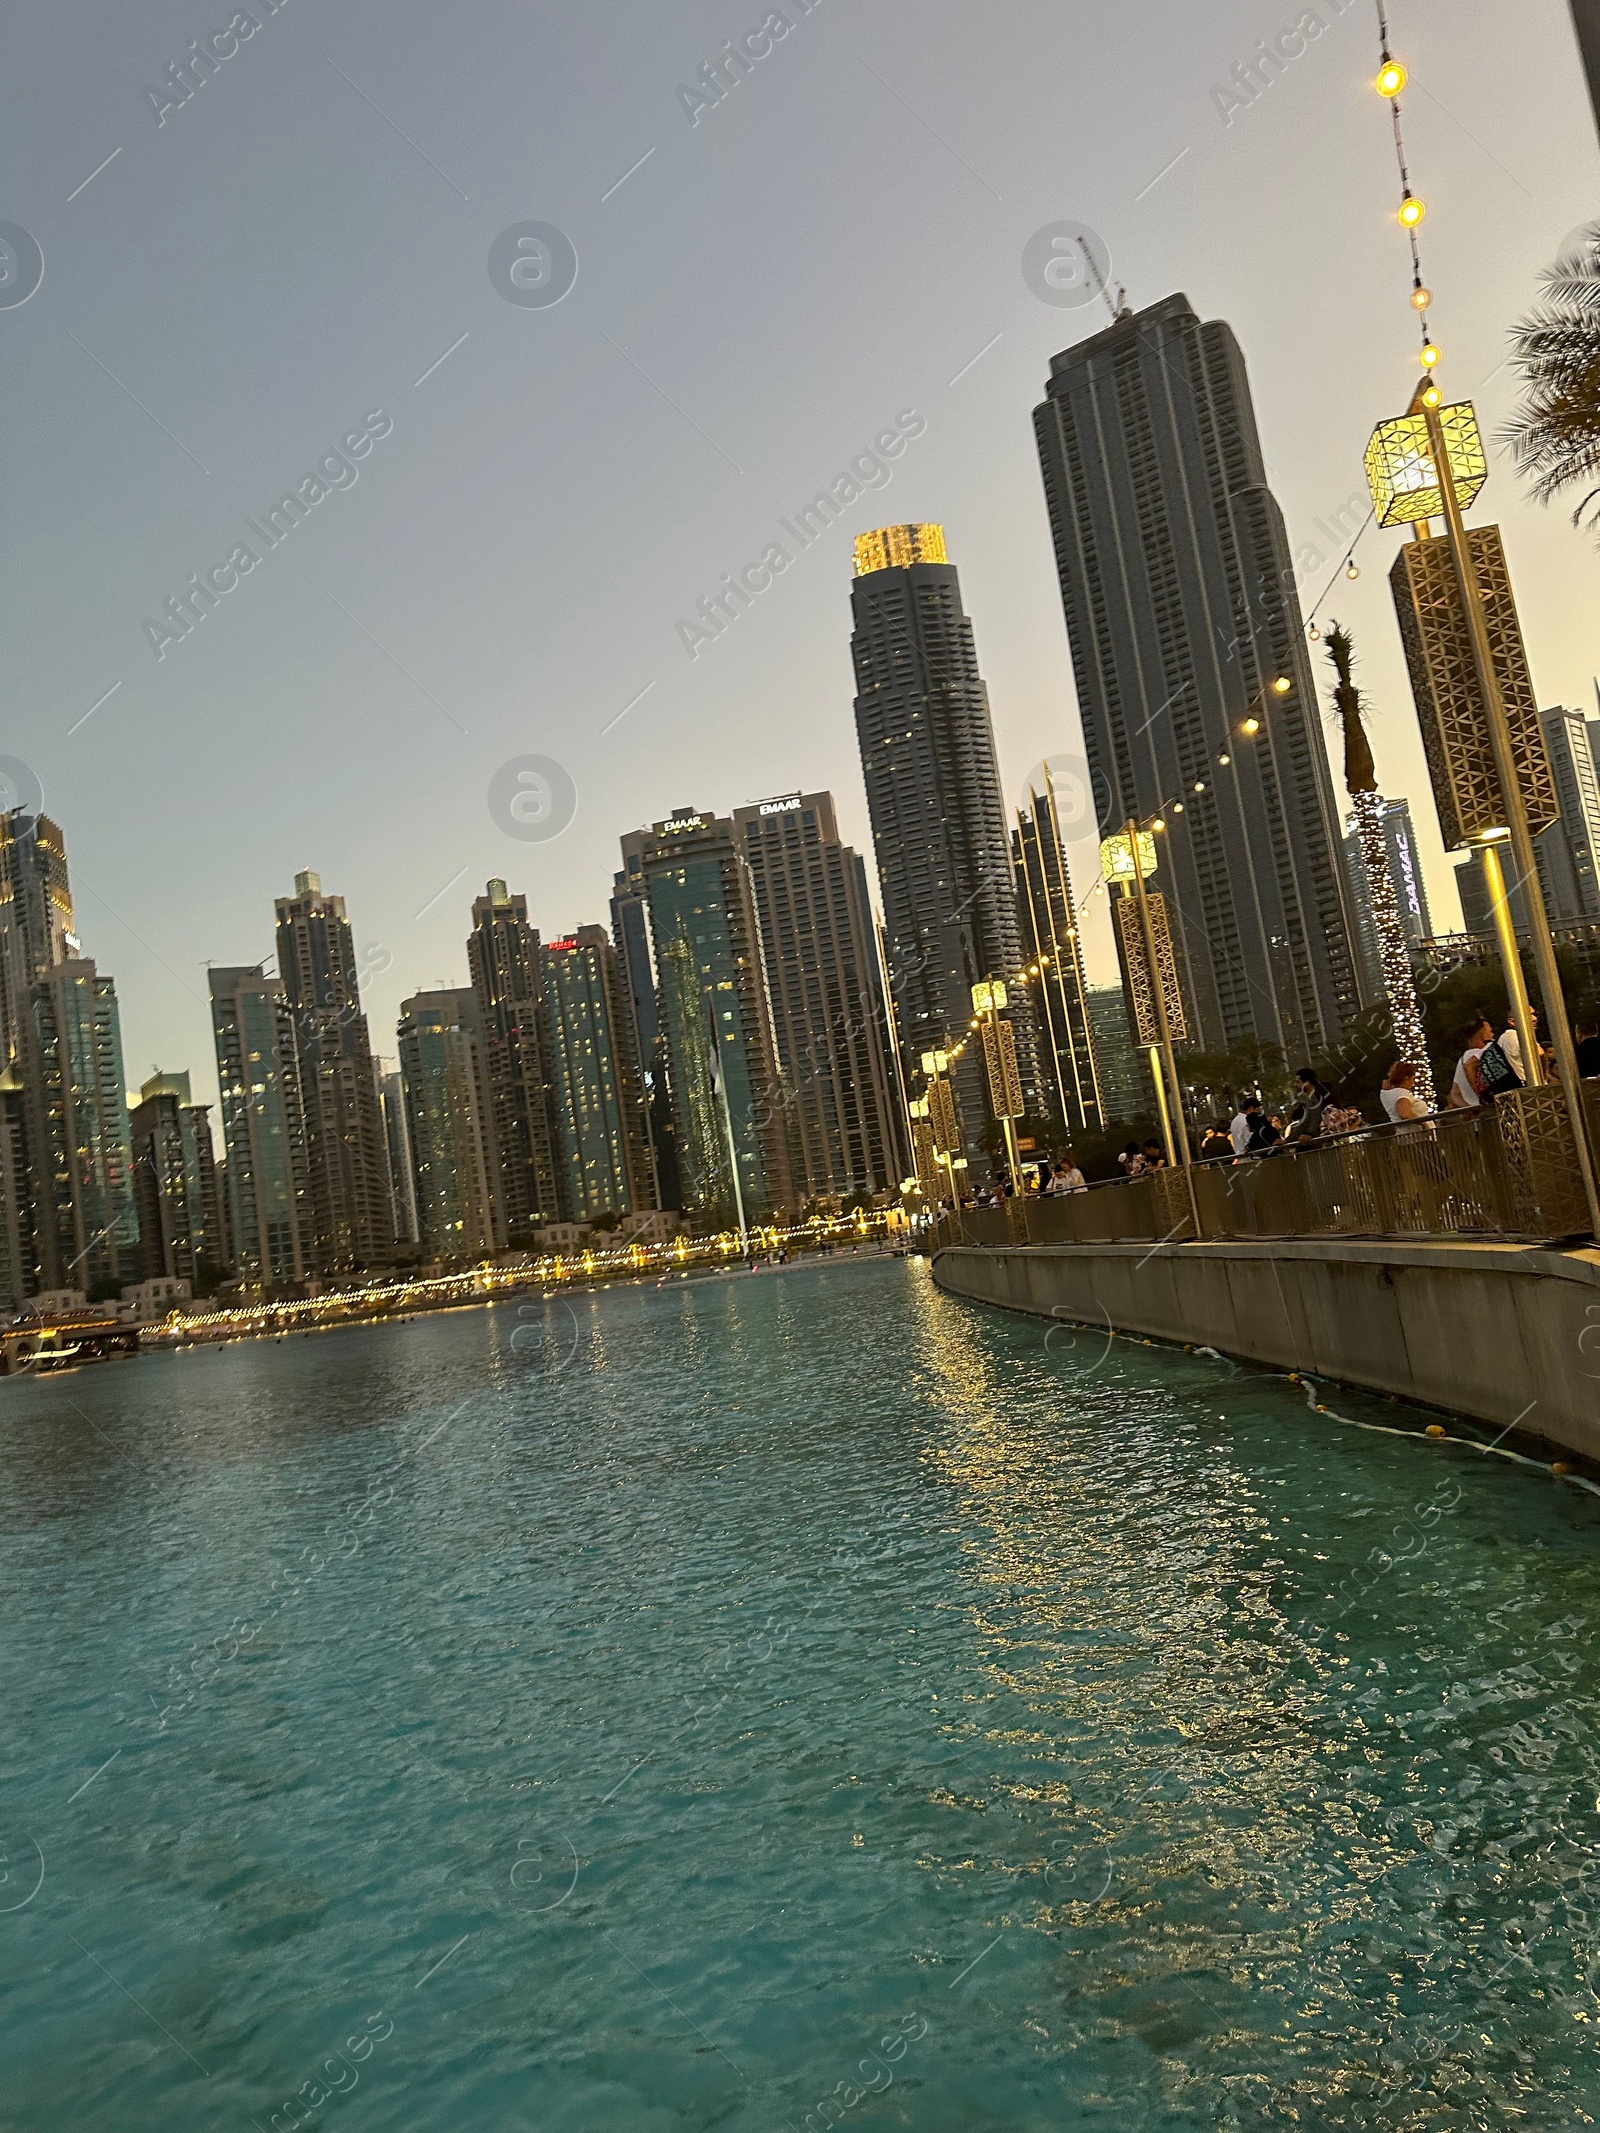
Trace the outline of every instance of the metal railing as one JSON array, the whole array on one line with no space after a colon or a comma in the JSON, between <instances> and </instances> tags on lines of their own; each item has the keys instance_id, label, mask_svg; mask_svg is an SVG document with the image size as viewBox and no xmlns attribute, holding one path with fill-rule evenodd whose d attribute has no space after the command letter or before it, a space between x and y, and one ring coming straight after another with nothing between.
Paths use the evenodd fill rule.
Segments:
<instances>
[{"instance_id":1,"label":"metal railing","mask_svg":"<svg viewBox=\"0 0 1600 2133\"><path fill-rule=\"evenodd\" d=\"M1195 1237L1215 1241L1330 1236L1559 1242L1587 1235L1587 1218L1570 1122L1559 1086L1515 1091L1474 1110L1440 1112L1428 1120L1330 1136L1237 1162L1225 1159L1194 1164L1189 1182L1178 1168L1058 1196L1027 1197L942 1218L937 1244L970 1243L994 1248L1026 1244L1184 1241ZM1600 1146L1600 1083L1585 1082L1583 1090L1591 1146Z\"/></svg>"}]
</instances>

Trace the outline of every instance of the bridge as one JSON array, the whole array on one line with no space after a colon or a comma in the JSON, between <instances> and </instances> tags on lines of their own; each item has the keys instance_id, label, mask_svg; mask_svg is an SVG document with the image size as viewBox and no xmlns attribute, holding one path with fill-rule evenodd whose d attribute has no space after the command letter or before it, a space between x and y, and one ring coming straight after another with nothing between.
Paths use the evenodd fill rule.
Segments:
<instances>
[{"instance_id":1,"label":"bridge","mask_svg":"<svg viewBox=\"0 0 1600 2133\"><path fill-rule=\"evenodd\" d=\"M950 1293L1086 1328L1158 1339L1372 1389L1484 1421L1552 1451L1600 1464L1600 1253L1589 1234L1570 1121L1559 1087L1520 1090L1488 1107L1326 1139L1243 1162L1207 1162L1048 1199L1030 1198L944 1216L931 1239L936 1281ZM1600 1083L1583 1086L1592 1146L1600 1143ZM1078 1342L1080 1359L1099 1352L1099 1343Z\"/></svg>"}]
</instances>

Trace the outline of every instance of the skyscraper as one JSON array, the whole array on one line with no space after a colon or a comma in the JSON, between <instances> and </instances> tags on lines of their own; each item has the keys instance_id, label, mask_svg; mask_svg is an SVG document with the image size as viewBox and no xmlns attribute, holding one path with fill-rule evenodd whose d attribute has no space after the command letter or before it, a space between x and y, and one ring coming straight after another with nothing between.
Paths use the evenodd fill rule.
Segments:
<instances>
[{"instance_id":1,"label":"skyscraper","mask_svg":"<svg viewBox=\"0 0 1600 2133\"><path fill-rule=\"evenodd\" d=\"M108 1294L139 1277L139 1243L118 1006L113 978L100 974L93 960L72 955L53 964L33 985L33 1010L37 1042L36 1075L30 1111L30 1153L40 1188L41 1241L39 1286L46 1289L73 1288Z\"/></svg>"},{"instance_id":2,"label":"skyscraper","mask_svg":"<svg viewBox=\"0 0 1600 2133\"><path fill-rule=\"evenodd\" d=\"M0 1066L0 1313L16 1314L38 1287L38 1216L32 1170L29 1160L23 1082L16 1068L9 1063Z\"/></svg>"},{"instance_id":3,"label":"skyscraper","mask_svg":"<svg viewBox=\"0 0 1600 2133\"><path fill-rule=\"evenodd\" d=\"M497 1235L496 1198L492 1181L491 1092L479 1041L479 1002L472 987L427 991L403 1002L397 1038L411 1156L419 1239L429 1259L446 1262L474 1260L493 1254L503 1240Z\"/></svg>"},{"instance_id":4,"label":"skyscraper","mask_svg":"<svg viewBox=\"0 0 1600 2133\"><path fill-rule=\"evenodd\" d=\"M875 925L861 857L840 840L831 793L794 793L733 811L732 822L749 870L760 926L779 1067L798 1142L800 1181L806 1194L865 1197L896 1190L911 1161L893 1055L893 1039L879 964Z\"/></svg>"},{"instance_id":5,"label":"skyscraper","mask_svg":"<svg viewBox=\"0 0 1600 2133\"><path fill-rule=\"evenodd\" d=\"M955 568L948 560L941 526L911 525L885 528L858 538L852 595L856 725L881 891L889 975L902 1042L913 1065L924 1050L953 1046L969 1030L973 984L990 977L1011 981L1023 962L1010 850L988 700ZM982 1052L974 1045L958 1064L954 1076L966 1137L975 1144L989 1115ZM1039 1066L1031 1007L1019 994L1014 1013L1022 1078L1030 1110L1039 1108Z\"/></svg>"},{"instance_id":6,"label":"skyscraper","mask_svg":"<svg viewBox=\"0 0 1600 2133\"><path fill-rule=\"evenodd\" d=\"M293 896L276 900L277 964L293 1019L304 1113L311 1257L321 1273L339 1273L386 1264L393 1256L392 1211L385 1142L375 1085L369 1031L361 1005L353 938L342 896L325 895L316 872L297 873Z\"/></svg>"},{"instance_id":7,"label":"skyscraper","mask_svg":"<svg viewBox=\"0 0 1600 2133\"><path fill-rule=\"evenodd\" d=\"M622 972L649 1154L651 1206L678 1210L682 1204L676 1153L667 1052L659 1015L656 980L651 956L648 899L637 851L615 875L611 906L613 938Z\"/></svg>"},{"instance_id":8,"label":"skyscraper","mask_svg":"<svg viewBox=\"0 0 1600 2133\"><path fill-rule=\"evenodd\" d=\"M1279 1045L1294 1061L1333 1042L1357 1006L1355 951L1333 794L1284 524L1268 485L1242 354L1225 323L1201 323L1184 295L1173 295L1055 356L1035 427L1091 775L1107 833L1130 817L1166 819L1155 886L1167 895L1191 1040L1214 1052L1251 1038Z\"/></svg>"},{"instance_id":9,"label":"skyscraper","mask_svg":"<svg viewBox=\"0 0 1600 2133\"><path fill-rule=\"evenodd\" d=\"M78 952L64 841L60 830L50 818L15 810L0 816L0 1065L26 1050L32 985L53 965Z\"/></svg>"},{"instance_id":10,"label":"skyscraper","mask_svg":"<svg viewBox=\"0 0 1600 2133\"><path fill-rule=\"evenodd\" d=\"M1600 0L1571 0L1573 17L1597 128L1600 131Z\"/></svg>"},{"instance_id":11,"label":"skyscraper","mask_svg":"<svg viewBox=\"0 0 1600 2133\"><path fill-rule=\"evenodd\" d=\"M397 1245L411 1245L419 1241L411 1149L406 1120L402 1077L397 1067L381 1057L376 1062L377 1084L388 1150L394 1234Z\"/></svg>"},{"instance_id":12,"label":"skyscraper","mask_svg":"<svg viewBox=\"0 0 1600 2133\"><path fill-rule=\"evenodd\" d=\"M144 1082L129 1121L140 1235L139 1280L182 1279L196 1295L208 1292L228 1268L208 1105L193 1103L188 1073L155 1075Z\"/></svg>"},{"instance_id":13,"label":"skyscraper","mask_svg":"<svg viewBox=\"0 0 1600 2133\"><path fill-rule=\"evenodd\" d=\"M1408 944L1414 946L1432 937L1433 929L1408 800L1403 798L1383 802L1381 817L1387 863L1401 923ZM1358 831L1352 818L1345 831L1344 846L1354 916L1363 1001L1375 1004L1386 998L1377 925Z\"/></svg>"},{"instance_id":14,"label":"skyscraper","mask_svg":"<svg viewBox=\"0 0 1600 2133\"><path fill-rule=\"evenodd\" d=\"M532 1245L536 1229L565 1215L560 1189L550 1033L544 981L544 955L539 936L528 922L526 897L510 893L504 880L492 879L472 907L473 930L468 942L469 969L477 997L490 1097L489 1132L504 1237L513 1249Z\"/></svg>"},{"instance_id":15,"label":"skyscraper","mask_svg":"<svg viewBox=\"0 0 1600 2133\"><path fill-rule=\"evenodd\" d=\"M255 967L212 967L209 984L225 1149L228 1219L237 1274L248 1288L281 1289L302 1282L313 1268L305 1126L294 1018L282 979Z\"/></svg>"},{"instance_id":16,"label":"skyscraper","mask_svg":"<svg viewBox=\"0 0 1600 2133\"><path fill-rule=\"evenodd\" d=\"M1600 919L1600 786L1591 739L1591 723L1581 711L1556 706L1540 714L1559 806L1559 819L1535 839L1535 854L1549 918L1560 921Z\"/></svg>"},{"instance_id":17,"label":"skyscraper","mask_svg":"<svg viewBox=\"0 0 1600 2133\"><path fill-rule=\"evenodd\" d=\"M1039 972L1034 992L1048 1108L1074 1135L1099 1132L1104 1116L1075 905L1053 784L1047 768L1045 792L1031 791L1031 810L1019 810L1011 842L1025 958Z\"/></svg>"},{"instance_id":18,"label":"skyscraper","mask_svg":"<svg viewBox=\"0 0 1600 2133\"><path fill-rule=\"evenodd\" d=\"M725 1223L795 1209L785 1093L781 1084L764 972L760 932L750 872L731 822L687 809L623 839L624 871L642 877L647 897L662 1026L668 1052L676 1149L685 1208Z\"/></svg>"},{"instance_id":19,"label":"skyscraper","mask_svg":"<svg viewBox=\"0 0 1600 2133\"><path fill-rule=\"evenodd\" d=\"M1098 1078L1106 1127L1152 1116L1155 1111L1155 1097L1149 1073L1134 1044L1124 988L1120 984L1087 988L1086 1001L1094 1042Z\"/></svg>"},{"instance_id":20,"label":"skyscraper","mask_svg":"<svg viewBox=\"0 0 1600 2133\"><path fill-rule=\"evenodd\" d=\"M545 945L545 977L553 1041L552 1052L561 1162L565 1173L562 1200L571 1220L582 1222L604 1214L621 1216L653 1206L648 1141L621 962L607 932L591 925Z\"/></svg>"}]
</instances>

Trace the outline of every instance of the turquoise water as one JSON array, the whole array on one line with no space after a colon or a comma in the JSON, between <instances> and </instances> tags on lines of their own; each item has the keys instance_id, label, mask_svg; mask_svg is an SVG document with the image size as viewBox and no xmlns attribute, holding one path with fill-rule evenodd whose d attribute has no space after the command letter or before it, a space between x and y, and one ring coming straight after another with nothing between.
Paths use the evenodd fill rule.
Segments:
<instances>
[{"instance_id":1,"label":"turquoise water","mask_svg":"<svg viewBox=\"0 0 1600 2133\"><path fill-rule=\"evenodd\" d=\"M1414 2127L1568 2126L1600 2112L1597 1656L1600 1502L1539 1472L1318 1416L1284 1379L989 1314L937 1294L921 1265L837 1264L124 1362L0 1388L0 1620L0 2127L35 2129L595 2129ZM1414 1430L1404 1409L1328 1395L1346 1417Z\"/></svg>"}]
</instances>

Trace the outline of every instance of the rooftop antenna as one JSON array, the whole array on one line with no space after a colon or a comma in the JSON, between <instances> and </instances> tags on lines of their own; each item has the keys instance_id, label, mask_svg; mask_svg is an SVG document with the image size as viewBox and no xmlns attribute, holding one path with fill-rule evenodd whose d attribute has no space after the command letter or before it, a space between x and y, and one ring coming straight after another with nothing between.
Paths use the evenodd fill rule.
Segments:
<instances>
[{"instance_id":1,"label":"rooftop antenna","mask_svg":"<svg viewBox=\"0 0 1600 2133\"><path fill-rule=\"evenodd\" d=\"M1098 294L1106 304L1114 324L1132 316L1125 287L1118 283L1114 298L1085 238L1080 235L1076 240L1084 258L1089 275Z\"/></svg>"}]
</instances>

